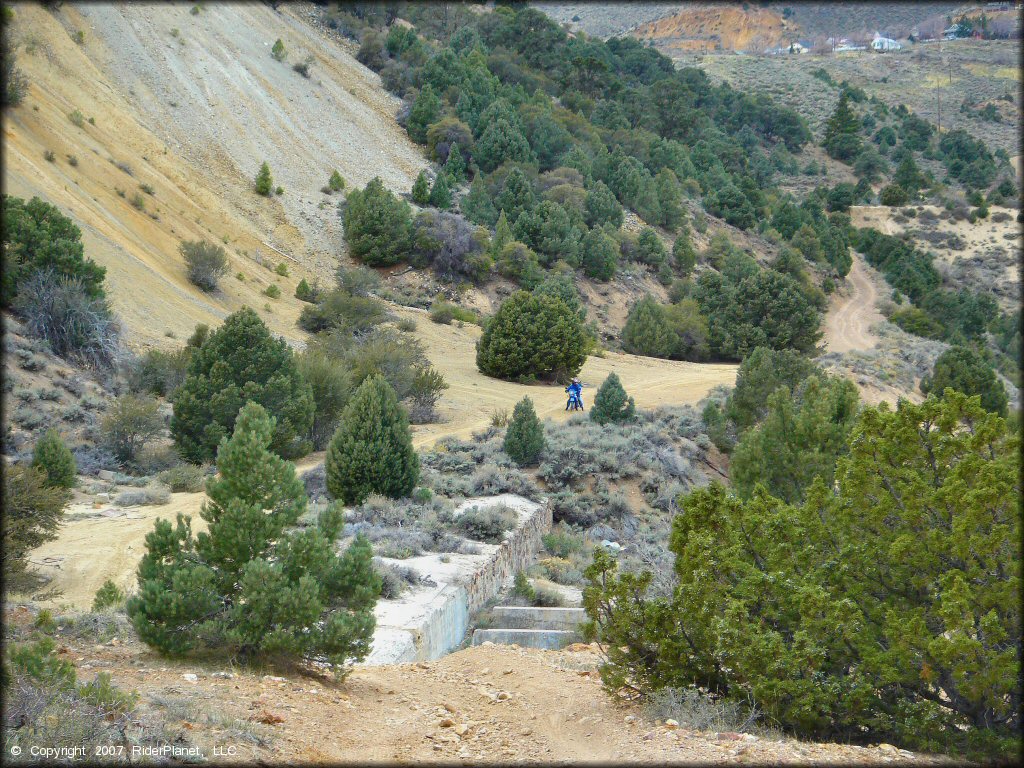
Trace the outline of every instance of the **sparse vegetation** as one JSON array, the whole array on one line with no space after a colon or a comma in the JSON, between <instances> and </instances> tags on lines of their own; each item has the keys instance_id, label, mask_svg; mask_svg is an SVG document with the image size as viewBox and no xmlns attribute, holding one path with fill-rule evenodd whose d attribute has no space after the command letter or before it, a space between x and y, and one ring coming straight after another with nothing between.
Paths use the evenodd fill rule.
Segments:
<instances>
[{"instance_id":1,"label":"sparse vegetation","mask_svg":"<svg viewBox=\"0 0 1024 768\"><path fill-rule=\"evenodd\" d=\"M186 263L189 281L204 291L211 292L217 289L220 278L228 272L229 266L227 255L223 247L205 240L203 241L186 241L181 243L179 250Z\"/></svg>"}]
</instances>

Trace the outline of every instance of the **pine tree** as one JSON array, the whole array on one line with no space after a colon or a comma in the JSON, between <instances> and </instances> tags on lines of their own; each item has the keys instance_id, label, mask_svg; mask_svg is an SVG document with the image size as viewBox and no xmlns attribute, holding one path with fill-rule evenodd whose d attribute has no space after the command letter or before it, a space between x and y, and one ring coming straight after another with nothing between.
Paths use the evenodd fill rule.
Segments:
<instances>
[{"instance_id":1,"label":"pine tree","mask_svg":"<svg viewBox=\"0 0 1024 768\"><path fill-rule=\"evenodd\" d=\"M324 656L342 673L344 664L366 658L375 623L373 608L382 584L372 568L372 549L361 535L340 557L333 549L343 525L343 511L335 504L320 514L316 526L291 532L308 503L294 466L269 450L275 430L274 421L259 404L250 402L239 412L233 436L220 445L217 458L218 476L207 484L209 499L200 512L209 529L193 538L190 518L179 515L175 526L161 518L146 539L147 551L138 568L139 593L128 602L127 611L141 639L162 653L176 656L195 650L214 651L245 659L257 658L310 660Z\"/></svg>"},{"instance_id":2,"label":"pine tree","mask_svg":"<svg viewBox=\"0 0 1024 768\"><path fill-rule=\"evenodd\" d=\"M274 59L279 62L284 61L287 55L285 47L281 39L277 39L274 44L271 52Z\"/></svg>"},{"instance_id":3,"label":"pine tree","mask_svg":"<svg viewBox=\"0 0 1024 768\"><path fill-rule=\"evenodd\" d=\"M460 208L463 216L473 223L489 227L494 225L498 218L498 213L482 179L482 174L477 174L470 187L469 193L460 200Z\"/></svg>"},{"instance_id":4,"label":"pine tree","mask_svg":"<svg viewBox=\"0 0 1024 768\"><path fill-rule=\"evenodd\" d=\"M272 449L282 455L298 455L308 449L302 439L312 423L314 406L310 388L297 369L292 352L286 341L274 338L253 309L246 307L229 316L221 327L210 335L192 355L187 376L175 393L171 432L180 453L187 460L198 463L212 459L221 440L231 434L240 408L248 401L254 401L268 408L276 421Z\"/></svg>"},{"instance_id":5,"label":"pine tree","mask_svg":"<svg viewBox=\"0 0 1024 768\"><path fill-rule=\"evenodd\" d=\"M458 144L454 144L451 148L443 170L451 179L454 185L466 181L466 165Z\"/></svg>"},{"instance_id":6,"label":"pine tree","mask_svg":"<svg viewBox=\"0 0 1024 768\"><path fill-rule=\"evenodd\" d=\"M495 121L487 123L475 147L474 157L481 170L489 173L506 161L529 163L536 160L527 140L518 126L511 124L502 117ZM481 124L485 123L481 118Z\"/></svg>"},{"instance_id":7,"label":"pine tree","mask_svg":"<svg viewBox=\"0 0 1024 768\"><path fill-rule=\"evenodd\" d=\"M618 265L619 248L614 239L608 235L599 228L595 227L588 232L581 243L582 255L582 264L584 272L590 278L603 281L608 281L614 276Z\"/></svg>"},{"instance_id":8,"label":"pine tree","mask_svg":"<svg viewBox=\"0 0 1024 768\"><path fill-rule=\"evenodd\" d=\"M438 174L430 193L430 203L439 209L446 210L451 207L452 199L451 190L447 174L443 172Z\"/></svg>"},{"instance_id":9,"label":"pine tree","mask_svg":"<svg viewBox=\"0 0 1024 768\"><path fill-rule=\"evenodd\" d=\"M522 467L535 465L543 452L545 445L543 427L536 413L532 402L529 397L525 397L514 407L513 416L504 436L503 448L510 458L518 465Z\"/></svg>"},{"instance_id":10,"label":"pine tree","mask_svg":"<svg viewBox=\"0 0 1024 768\"><path fill-rule=\"evenodd\" d=\"M836 109L826 125L825 134L822 145L830 156L838 160L849 163L860 153L862 146L862 141L860 136L861 122L852 109L849 102L849 92L844 89L841 94Z\"/></svg>"},{"instance_id":11,"label":"pine tree","mask_svg":"<svg viewBox=\"0 0 1024 768\"><path fill-rule=\"evenodd\" d=\"M508 175L501 191L497 196L495 202L497 210L505 212L510 223L514 224L522 212L532 209L536 203L536 196L532 185L526 175L518 168L514 168Z\"/></svg>"},{"instance_id":12,"label":"pine tree","mask_svg":"<svg viewBox=\"0 0 1024 768\"><path fill-rule=\"evenodd\" d=\"M437 121L440 116L441 108L441 101L430 84L425 84L417 96L412 107L406 126L410 137L416 142L421 144L425 142L427 137L426 132L429 125Z\"/></svg>"},{"instance_id":13,"label":"pine tree","mask_svg":"<svg viewBox=\"0 0 1024 768\"><path fill-rule=\"evenodd\" d=\"M51 487L72 488L76 483L76 462L71 452L64 443L56 429L50 428L36 444L33 453L32 465L45 471L47 478L47 485Z\"/></svg>"},{"instance_id":14,"label":"pine tree","mask_svg":"<svg viewBox=\"0 0 1024 768\"><path fill-rule=\"evenodd\" d=\"M412 446L407 416L399 404L393 389L382 376L374 374L363 381L345 407L338 427L327 449L326 462L327 488L332 495L347 504L361 504L371 492L394 498L409 496L419 478L419 459Z\"/></svg>"},{"instance_id":15,"label":"pine tree","mask_svg":"<svg viewBox=\"0 0 1024 768\"><path fill-rule=\"evenodd\" d=\"M493 257L496 261L500 256L505 246L514 240L514 236L506 215L504 211L499 214L495 230L495 235L491 244Z\"/></svg>"},{"instance_id":16,"label":"pine tree","mask_svg":"<svg viewBox=\"0 0 1024 768\"><path fill-rule=\"evenodd\" d=\"M908 151L898 166L893 177L893 183L901 187L911 196L916 196L920 189L925 186L926 182L913 157L912 153Z\"/></svg>"},{"instance_id":17,"label":"pine tree","mask_svg":"<svg viewBox=\"0 0 1024 768\"><path fill-rule=\"evenodd\" d=\"M677 237L673 245L672 252L673 258L678 269L683 277L690 277L696 264L696 254L690 236L689 227L684 221L680 227Z\"/></svg>"},{"instance_id":18,"label":"pine tree","mask_svg":"<svg viewBox=\"0 0 1024 768\"><path fill-rule=\"evenodd\" d=\"M635 406L633 398L627 395L617 374L612 371L602 384L597 393L590 414L592 420L599 424L614 423L624 423L632 420L635 416Z\"/></svg>"},{"instance_id":19,"label":"pine tree","mask_svg":"<svg viewBox=\"0 0 1024 768\"><path fill-rule=\"evenodd\" d=\"M634 354L668 359L672 357L678 346L678 339L671 329L663 307L656 302L650 295L646 295L632 307L628 315L622 333L622 344L625 351Z\"/></svg>"},{"instance_id":20,"label":"pine tree","mask_svg":"<svg viewBox=\"0 0 1024 768\"><path fill-rule=\"evenodd\" d=\"M255 184L255 188L257 193L263 196L269 197L273 189L273 182L270 169L268 163L264 160L256 177Z\"/></svg>"},{"instance_id":21,"label":"pine tree","mask_svg":"<svg viewBox=\"0 0 1024 768\"><path fill-rule=\"evenodd\" d=\"M416 179L412 188L411 195L414 202L418 205L425 206L430 202L430 187L425 170L421 170Z\"/></svg>"},{"instance_id":22,"label":"pine tree","mask_svg":"<svg viewBox=\"0 0 1024 768\"><path fill-rule=\"evenodd\" d=\"M347 196L344 218L344 236L353 257L360 259L369 266L389 266L396 263L406 256L411 248L413 228L411 208L407 202L399 199L385 187L379 177L374 177L363 190L354 189Z\"/></svg>"}]
</instances>

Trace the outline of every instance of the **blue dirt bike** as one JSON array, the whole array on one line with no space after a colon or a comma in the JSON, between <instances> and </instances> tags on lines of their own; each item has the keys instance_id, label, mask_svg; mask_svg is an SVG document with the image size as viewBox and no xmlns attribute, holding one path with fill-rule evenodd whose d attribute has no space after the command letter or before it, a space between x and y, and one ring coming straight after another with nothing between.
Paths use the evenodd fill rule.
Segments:
<instances>
[{"instance_id":1,"label":"blue dirt bike","mask_svg":"<svg viewBox=\"0 0 1024 768\"><path fill-rule=\"evenodd\" d=\"M581 394L581 388L572 386L568 386L565 390L569 395L566 406L566 410L579 411L584 410Z\"/></svg>"}]
</instances>

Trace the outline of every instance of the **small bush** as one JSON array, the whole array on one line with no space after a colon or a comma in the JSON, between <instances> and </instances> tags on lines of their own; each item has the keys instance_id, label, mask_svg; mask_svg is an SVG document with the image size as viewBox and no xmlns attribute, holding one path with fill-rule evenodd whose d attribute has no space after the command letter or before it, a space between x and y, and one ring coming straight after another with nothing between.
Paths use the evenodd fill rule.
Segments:
<instances>
[{"instance_id":1,"label":"small bush","mask_svg":"<svg viewBox=\"0 0 1024 768\"><path fill-rule=\"evenodd\" d=\"M582 536L573 532L565 526L560 526L548 533L542 535L542 541L546 550L555 557L566 558L573 553L581 551L583 547Z\"/></svg>"},{"instance_id":2,"label":"small bush","mask_svg":"<svg viewBox=\"0 0 1024 768\"><path fill-rule=\"evenodd\" d=\"M289 272L288 265L284 262L280 262L275 269L276 274L285 277L289 276Z\"/></svg>"},{"instance_id":3,"label":"small bush","mask_svg":"<svg viewBox=\"0 0 1024 768\"><path fill-rule=\"evenodd\" d=\"M490 419L490 425L495 428L502 428L507 427L510 421L510 416L507 409L495 409L491 412Z\"/></svg>"},{"instance_id":4,"label":"small bush","mask_svg":"<svg viewBox=\"0 0 1024 768\"><path fill-rule=\"evenodd\" d=\"M83 128L85 123L85 118L83 114L76 108L73 112L69 113L68 117L72 124L79 128Z\"/></svg>"},{"instance_id":5,"label":"small bush","mask_svg":"<svg viewBox=\"0 0 1024 768\"><path fill-rule=\"evenodd\" d=\"M376 557L373 560L374 569L381 579L382 583L380 596L385 599L396 599L412 585L418 584L420 580L420 575L414 568L386 562Z\"/></svg>"},{"instance_id":6,"label":"small bush","mask_svg":"<svg viewBox=\"0 0 1024 768\"><path fill-rule=\"evenodd\" d=\"M125 593L121 589L116 586L112 580L107 579L97 592L94 598L92 609L93 613L99 613L109 609L115 609L122 608L126 599Z\"/></svg>"},{"instance_id":7,"label":"small bush","mask_svg":"<svg viewBox=\"0 0 1024 768\"><path fill-rule=\"evenodd\" d=\"M56 161L56 157L55 153L51 150L46 149L48 150L44 150L44 159L52 163Z\"/></svg>"},{"instance_id":8,"label":"small bush","mask_svg":"<svg viewBox=\"0 0 1024 768\"><path fill-rule=\"evenodd\" d=\"M275 299L279 299L281 295L281 290L279 286L275 284L270 284L262 293L269 298Z\"/></svg>"},{"instance_id":9,"label":"small bush","mask_svg":"<svg viewBox=\"0 0 1024 768\"><path fill-rule=\"evenodd\" d=\"M416 331L417 325L414 319L410 318L402 318L397 321L396 326L398 330L407 333L412 333Z\"/></svg>"},{"instance_id":10,"label":"small bush","mask_svg":"<svg viewBox=\"0 0 1024 768\"><path fill-rule=\"evenodd\" d=\"M164 470L157 475L157 479L175 493L185 492L190 493L197 493L204 489L207 476L207 471L205 467L186 463Z\"/></svg>"},{"instance_id":11,"label":"small bush","mask_svg":"<svg viewBox=\"0 0 1024 768\"><path fill-rule=\"evenodd\" d=\"M647 712L652 719L662 720L674 719L683 727L698 731L709 731L743 733L752 733L760 715L755 708L744 708L736 702L717 701L695 688L678 688L668 687L652 692L648 699Z\"/></svg>"},{"instance_id":12,"label":"small bush","mask_svg":"<svg viewBox=\"0 0 1024 768\"><path fill-rule=\"evenodd\" d=\"M343 178L337 170L333 170L327 184L328 188L333 192L344 190L345 182Z\"/></svg>"},{"instance_id":13,"label":"small bush","mask_svg":"<svg viewBox=\"0 0 1024 768\"><path fill-rule=\"evenodd\" d=\"M131 205L138 210L142 211L145 207L146 202L144 197L139 193L134 193L130 201Z\"/></svg>"},{"instance_id":14,"label":"small bush","mask_svg":"<svg viewBox=\"0 0 1024 768\"><path fill-rule=\"evenodd\" d=\"M164 422L158 411L158 404L155 399L140 396L133 394L125 394L115 400L100 426L103 444L122 462L130 462L134 460L137 453L145 444L160 434L164 428Z\"/></svg>"},{"instance_id":15,"label":"small bush","mask_svg":"<svg viewBox=\"0 0 1024 768\"><path fill-rule=\"evenodd\" d=\"M272 46L271 53L272 57L278 62L284 61L287 56L287 51L282 41L279 37Z\"/></svg>"},{"instance_id":16,"label":"small bush","mask_svg":"<svg viewBox=\"0 0 1024 768\"><path fill-rule=\"evenodd\" d=\"M206 292L216 290L219 279L228 271L228 260L224 248L208 241L183 241L180 246L180 251L186 263L188 271L188 280Z\"/></svg>"},{"instance_id":17,"label":"small bush","mask_svg":"<svg viewBox=\"0 0 1024 768\"><path fill-rule=\"evenodd\" d=\"M255 191L262 196L269 197L273 189L273 182L270 169L268 164L265 160L261 166L255 180Z\"/></svg>"},{"instance_id":18,"label":"small bush","mask_svg":"<svg viewBox=\"0 0 1024 768\"><path fill-rule=\"evenodd\" d=\"M497 504L483 509L474 506L462 512L456 520L458 528L468 537L477 541L496 544L502 542L506 532L515 528L518 522L518 516L515 511L504 505Z\"/></svg>"},{"instance_id":19,"label":"small bush","mask_svg":"<svg viewBox=\"0 0 1024 768\"><path fill-rule=\"evenodd\" d=\"M314 58L311 56L307 56L302 62L298 62L293 65L293 70L308 79L310 77L311 67L314 62Z\"/></svg>"},{"instance_id":20,"label":"small bush","mask_svg":"<svg viewBox=\"0 0 1024 768\"><path fill-rule=\"evenodd\" d=\"M124 491L115 498L113 503L117 506L122 507L163 505L170 502L170 491L162 484L137 490Z\"/></svg>"},{"instance_id":21,"label":"small bush","mask_svg":"<svg viewBox=\"0 0 1024 768\"><path fill-rule=\"evenodd\" d=\"M71 488L76 484L76 466L74 458L71 452L66 446L57 431L51 427L36 444L33 455L32 466L42 469L47 474L47 484L54 487Z\"/></svg>"}]
</instances>

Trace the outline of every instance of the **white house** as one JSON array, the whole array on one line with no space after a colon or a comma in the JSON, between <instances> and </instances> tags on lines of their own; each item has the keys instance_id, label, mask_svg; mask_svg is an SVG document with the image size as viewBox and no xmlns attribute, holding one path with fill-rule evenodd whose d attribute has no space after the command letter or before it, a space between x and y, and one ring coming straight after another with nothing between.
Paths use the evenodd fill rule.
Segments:
<instances>
[{"instance_id":1,"label":"white house","mask_svg":"<svg viewBox=\"0 0 1024 768\"><path fill-rule=\"evenodd\" d=\"M876 33L876 35L871 43L871 49L877 52L897 51L902 49L902 44L895 40L890 38L886 38L881 36Z\"/></svg>"}]
</instances>

